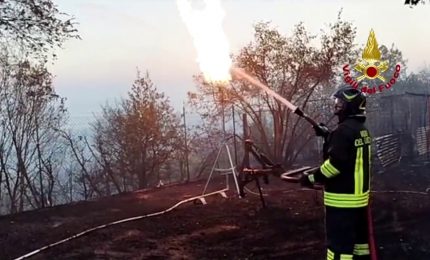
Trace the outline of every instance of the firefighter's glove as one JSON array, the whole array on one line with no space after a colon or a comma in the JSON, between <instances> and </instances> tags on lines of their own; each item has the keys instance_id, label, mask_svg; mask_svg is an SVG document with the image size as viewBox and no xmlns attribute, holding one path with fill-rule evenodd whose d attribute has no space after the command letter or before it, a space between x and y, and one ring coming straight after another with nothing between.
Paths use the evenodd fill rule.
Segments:
<instances>
[{"instance_id":1,"label":"firefighter's glove","mask_svg":"<svg viewBox=\"0 0 430 260\"><path fill-rule=\"evenodd\" d=\"M314 175L315 174L309 173L305 173L301 175L300 182L301 186L311 188L313 188L315 182Z\"/></svg>"},{"instance_id":2,"label":"firefighter's glove","mask_svg":"<svg viewBox=\"0 0 430 260\"><path fill-rule=\"evenodd\" d=\"M317 126L313 126L313 127L315 131L316 136L320 136L324 138L327 138L330 133L330 131L326 125L322 123L319 123Z\"/></svg>"}]
</instances>

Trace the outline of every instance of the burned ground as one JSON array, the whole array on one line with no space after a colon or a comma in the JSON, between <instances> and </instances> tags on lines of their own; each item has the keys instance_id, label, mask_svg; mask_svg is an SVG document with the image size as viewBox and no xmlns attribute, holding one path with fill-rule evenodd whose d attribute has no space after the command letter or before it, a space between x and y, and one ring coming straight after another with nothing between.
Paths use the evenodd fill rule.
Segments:
<instances>
[{"instance_id":1,"label":"burned ground","mask_svg":"<svg viewBox=\"0 0 430 260\"><path fill-rule=\"evenodd\" d=\"M180 206L172 211L162 215L125 223L98 230L81 237L49 249L31 258L34 259L324 259L324 210L321 198L321 191L301 189L296 185L287 183L271 178L270 185L263 185L266 195L267 208L262 208L258 197L248 193L245 199L238 199L232 191L227 199L217 195L207 199L208 205L189 203ZM84 202L0 217L0 259L12 259L36 249L98 225L121 219L164 210L181 200L200 194L204 183L199 182L119 195L94 201ZM399 193L400 190L417 191L423 192L430 186L429 164L421 163L404 163L374 174L374 191L397 191L395 192L374 192L372 206L379 259L430 259L430 195L419 193Z\"/></svg>"}]
</instances>

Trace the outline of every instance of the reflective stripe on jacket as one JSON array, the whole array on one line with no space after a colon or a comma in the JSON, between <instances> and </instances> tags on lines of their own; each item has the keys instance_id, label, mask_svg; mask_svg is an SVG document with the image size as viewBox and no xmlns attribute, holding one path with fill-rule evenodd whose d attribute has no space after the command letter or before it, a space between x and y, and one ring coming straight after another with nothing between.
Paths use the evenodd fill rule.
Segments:
<instances>
[{"instance_id":1,"label":"reflective stripe on jacket","mask_svg":"<svg viewBox=\"0 0 430 260\"><path fill-rule=\"evenodd\" d=\"M325 178L324 204L327 206L343 208L353 208L364 207L368 205L370 184L371 145L372 139L364 124L364 118L348 118L341 122L338 126L327 138L325 160L320 167L320 172Z\"/></svg>"}]
</instances>

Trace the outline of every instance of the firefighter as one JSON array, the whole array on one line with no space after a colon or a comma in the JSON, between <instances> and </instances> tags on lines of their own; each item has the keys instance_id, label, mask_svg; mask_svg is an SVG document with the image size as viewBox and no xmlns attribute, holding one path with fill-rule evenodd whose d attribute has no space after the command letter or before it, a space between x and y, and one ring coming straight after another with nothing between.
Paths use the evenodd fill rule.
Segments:
<instances>
[{"instance_id":1,"label":"firefighter","mask_svg":"<svg viewBox=\"0 0 430 260\"><path fill-rule=\"evenodd\" d=\"M368 235L368 223L367 210L369 198L370 182L371 147L371 135L364 124L366 118L365 114L366 98L359 90L349 87L340 88L334 95L335 99L335 113L339 120L337 128L331 132L323 125L314 128L318 136L324 137L325 141L323 149L323 155L324 161L318 169L301 177L301 184L311 188L315 182L324 184L324 197L327 244L327 260L344 259L370 259Z\"/></svg>"}]
</instances>

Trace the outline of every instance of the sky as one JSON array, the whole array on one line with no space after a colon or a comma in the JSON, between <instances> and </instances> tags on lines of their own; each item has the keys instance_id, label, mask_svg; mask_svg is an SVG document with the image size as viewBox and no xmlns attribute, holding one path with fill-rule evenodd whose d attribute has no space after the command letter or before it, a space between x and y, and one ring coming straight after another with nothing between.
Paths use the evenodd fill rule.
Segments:
<instances>
[{"instance_id":1,"label":"sky","mask_svg":"<svg viewBox=\"0 0 430 260\"><path fill-rule=\"evenodd\" d=\"M112 104L126 95L137 75L137 70L148 71L157 88L168 96L174 108L180 111L186 99L186 92L194 90L192 76L199 73L196 54L191 37L179 14L175 0L54 0L60 10L74 17L82 40L69 40L57 53L58 58L50 69L55 76L54 86L58 94L67 98L66 104L69 109L72 127L85 128L94 115L100 112L100 107L108 102ZM225 11L224 28L233 54L253 39L253 24L262 21L269 21L284 35L291 35L294 25L302 21L309 32L316 34L336 20L338 12L342 8L342 18L352 22L357 28L356 44L364 45L372 28L375 32L378 43L390 46L394 43L408 61L408 71L416 71L430 63L430 0L412 8L404 4L405 0L364 0L358 1L324 0L225 0L221 2ZM200 0L191 0L198 5Z\"/></svg>"}]
</instances>

